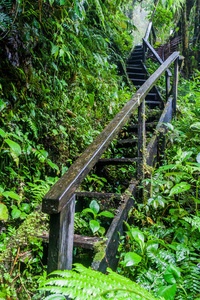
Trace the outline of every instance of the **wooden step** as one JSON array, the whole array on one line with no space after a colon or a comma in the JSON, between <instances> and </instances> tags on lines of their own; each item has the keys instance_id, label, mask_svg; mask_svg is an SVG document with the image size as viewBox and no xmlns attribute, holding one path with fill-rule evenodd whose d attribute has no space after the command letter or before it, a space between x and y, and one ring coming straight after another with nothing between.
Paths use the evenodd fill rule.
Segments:
<instances>
[{"instance_id":1,"label":"wooden step","mask_svg":"<svg viewBox=\"0 0 200 300\"><path fill-rule=\"evenodd\" d=\"M138 128L138 124L132 124L128 125L126 129L123 130L123 132L134 132L136 128L137 129ZM155 125L156 127L157 122L148 122L146 123L145 124L147 130L147 128L149 129L154 127Z\"/></svg>"},{"instance_id":2,"label":"wooden step","mask_svg":"<svg viewBox=\"0 0 200 300\"><path fill-rule=\"evenodd\" d=\"M99 159L98 163L96 164L98 165L102 167L102 166L109 165L131 165L139 160L137 159L139 158L112 158L108 159Z\"/></svg>"},{"instance_id":3,"label":"wooden step","mask_svg":"<svg viewBox=\"0 0 200 300\"><path fill-rule=\"evenodd\" d=\"M132 54L130 58L132 60L142 60L143 56L142 54Z\"/></svg>"},{"instance_id":4,"label":"wooden step","mask_svg":"<svg viewBox=\"0 0 200 300\"><path fill-rule=\"evenodd\" d=\"M140 79L146 79L147 75L148 74L140 72L138 73L127 71L127 73L130 79L130 77L133 78L131 77L138 79L142 78Z\"/></svg>"},{"instance_id":5,"label":"wooden step","mask_svg":"<svg viewBox=\"0 0 200 300\"><path fill-rule=\"evenodd\" d=\"M138 86L139 85L145 84L143 83L146 82L146 79L137 79L133 78L135 79L130 78L130 80L133 84Z\"/></svg>"},{"instance_id":6,"label":"wooden step","mask_svg":"<svg viewBox=\"0 0 200 300\"><path fill-rule=\"evenodd\" d=\"M142 59L131 59L127 62L130 64L137 64L141 63Z\"/></svg>"},{"instance_id":7,"label":"wooden step","mask_svg":"<svg viewBox=\"0 0 200 300\"><path fill-rule=\"evenodd\" d=\"M146 104L156 106L154 105L159 106L161 107L163 104L161 101L158 101L146 100L145 102Z\"/></svg>"},{"instance_id":8,"label":"wooden step","mask_svg":"<svg viewBox=\"0 0 200 300\"><path fill-rule=\"evenodd\" d=\"M156 93L148 93L146 97L146 100L157 100L158 98L158 94Z\"/></svg>"},{"instance_id":9,"label":"wooden step","mask_svg":"<svg viewBox=\"0 0 200 300\"><path fill-rule=\"evenodd\" d=\"M84 197L91 198L96 198L109 199L113 198L119 200L121 200L121 194L112 193L108 193L92 192L76 192L76 197L80 198Z\"/></svg>"},{"instance_id":10,"label":"wooden step","mask_svg":"<svg viewBox=\"0 0 200 300\"><path fill-rule=\"evenodd\" d=\"M137 143L138 139L136 138L134 139L126 139L118 140L117 143L116 147L118 148L121 147L119 148L124 147L128 147L133 145Z\"/></svg>"},{"instance_id":11,"label":"wooden step","mask_svg":"<svg viewBox=\"0 0 200 300\"><path fill-rule=\"evenodd\" d=\"M143 46L141 45L137 45L133 48L138 50L139 49L143 49Z\"/></svg>"},{"instance_id":12,"label":"wooden step","mask_svg":"<svg viewBox=\"0 0 200 300\"><path fill-rule=\"evenodd\" d=\"M128 69L132 71L133 72L139 73L142 72L143 74L144 70L140 65L127 65L126 69L128 70Z\"/></svg>"}]
</instances>

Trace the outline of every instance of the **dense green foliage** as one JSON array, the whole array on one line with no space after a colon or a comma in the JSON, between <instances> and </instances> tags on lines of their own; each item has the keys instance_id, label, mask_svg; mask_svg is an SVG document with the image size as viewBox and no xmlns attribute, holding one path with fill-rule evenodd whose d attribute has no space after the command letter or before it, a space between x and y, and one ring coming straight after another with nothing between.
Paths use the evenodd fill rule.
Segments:
<instances>
[{"instance_id":1,"label":"dense green foliage","mask_svg":"<svg viewBox=\"0 0 200 300\"><path fill-rule=\"evenodd\" d=\"M131 22L124 13L131 1L102 1L98 0L92 1L60 0L52 1L24 1L2 0L0 4L0 52L1 58L0 67L1 71L0 80L0 174L1 178L0 189L0 216L1 236L0 240L2 277L1 283L4 296L24 299L30 298L36 279L31 276L39 274L44 268L42 260L41 241L32 237L42 235L42 230L38 231L37 222L33 222L35 208L40 209L40 204L43 196L55 182L93 140L130 97L131 93L123 80L123 76L119 76L119 70L123 75L124 61L131 49L133 37L130 33ZM39 213L37 218L41 228L46 229L47 225L47 217ZM29 228L23 227L23 220Z\"/></svg>"},{"instance_id":2,"label":"dense green foliage","mask_svg":"<svg viewBox=\"0 0 200 300\"><path fill-rule=\"evenodd\" d=\"M72 299L78 299L82 300L87 299L119 299L123 300L127 299L140 300L157 300L150 293L135 283L128 279L115 273L108 269L108 275L103 274L84 267L82 265L76 264L73 271L57 271L52 273L52 275L60 277L54 277L47 280L42 288L43 291L50 291L59 295L52 295L45 298L45 300L52 299L63 300L65 299L64 295L68 296Z\"/></svg>"},{"instance_id":3,"label":"dense green foliage","mask_svg":"<svg viewBox=\"0 0 200 300\"><path fill-rule=\"evenodd\" d=\"M200 299L200 224L199 201L200 148L199 139L200 132L199 113L200 96L199 91L199 72L197 71L193 81L182 80L179 90L179 102L177 119L171 124L166 124L169 128L167 149L161 166L153 171L151 178L145 180L146 198L144 204L139 204L130 211L129 221L125 224L126 228L126 235L121 237L121 242L119 247L120 261L117 269L118 273L134 281L130 284L132 289L136 288L139 293L145 288L155 296L167 300L189 300ZM44 299L64 299L61 295L69 295L74 299L102 299L99 297L104 295L106 299L130 299L137 299L133 291L129 291L123 278L118 275L110 281L110 275L102 277L104 285L102 288L101 274L77 265L73 272L56 272L60 277L47 279L42 286L43 290L49 291L53 294ZM123 291L118 285L116 279L123 283ZM142 292L142 299L146 299L144 292ZM140 286L135 286L135 281ZM151 299L149 294L146 298Z\"/></svg>"},{"instance_id":4,"label":"dense green foliage","mask_svg":"<svg viewBox=\"0 0 200 300\"><path fill-rule=\"evenodd\" d=\"M0 5L0 66L1 72L0 81L0 225L1 299L30 299L38 285L38 277L45 269L42 242L37 237L43 235L47 230L48 219L39 211L42 197L71 164L93 140L132 95L125 82L124 62L132 47L133 37L130 33L134 26L126 16L132 1L114 0L51 0L27 1L1 0ZM151 190L144 205L138 205L130 215L126 236L121 237L119 273L124 275L135 281L153 293L155 297L162 296L167 300L180 299L199 299L200 290L199 285L200 271L199 267L200 235L199 196L200 147L199 142L199 75L198 70L192 81L182 81L180 93L180 117L173 126L169 124L169 147L162 167L154 171L150 179L146 180L147 193ZM160 42L180 22L185 9L183 3L187 4L190 29L189 39L192 67L198 64L199 38L197 21L199 16L199 0L191 1L191 9L188 1L160 1L155 17L155 28L160 31ZM89 277L83 280L83 298L87 292L87 282L92 274L105 282L105 288L100 291L102 298L116 299L126 297L126 293L131 293L130 298L134 299L136 290L140 293L143 289L129 280L111 272L107 279L104 275L98 274L77 266L75 271L86 272ZM101 235L105 232L103 218L112 219L114 207L102 213L98 202L91 202L88 207L75 216L75 227L83 233ZM87 177L83 184L91 191L102 191L105 186L110 187L105 178L101 178L93 174ZM129 166L128 171L123 167L119 170L124 181L135 172L134 166ZM114 289L117 283L122 279L127 291ZM75 285L79 285L80 274L73 272L63 276L73 276L77 279ZM115 187L115 192L120 193L127 187L119 184ZM114 182L116 173L115 169L110 168L109 176ZM50 290L61 293L63 282L59 281L60 288ZM146 299L155 299L147 293ZM110 282L111 277L112 285L105 291ZM183 23L180 27L183 35ZM32 299L38 299L36 294ZM94 291L99 290L96 285Z\"/></svg>"},{"instance_id":5,"label":"dense green foliage","mask_svg":"<svg viewBox=\"0 0 200 300\"><path fill-rule=\"evenodd\" d=\"M177 119L173 124L166 124L169 128L168 141L168 147L163 161L163 165L153 172L150 179L145 180L148 195L150 190L150 197L146 198L145 203L133 209L130 215L130 220L127 226L126 236L122 237L122 241L119 248L120 256L119 273L129 277L149 290L156 296L162 295L166 300L173 299L199 299L200 291L199 278L200 280L200 241L199 185L200 165L199 155L200 151L199 137L200 133L199 112L200 97L199 90L199 73L198 71L191 82L182 80L179 90L179 109Z\"/></svg>"}]
</instances>

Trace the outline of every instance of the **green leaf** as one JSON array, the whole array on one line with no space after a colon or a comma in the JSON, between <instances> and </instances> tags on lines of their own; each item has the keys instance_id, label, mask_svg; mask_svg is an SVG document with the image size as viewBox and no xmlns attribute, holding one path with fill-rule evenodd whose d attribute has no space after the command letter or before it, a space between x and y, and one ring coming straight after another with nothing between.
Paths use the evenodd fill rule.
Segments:
<instances>
[{"instance_id":1,"label":"green leaf","mask_svg":"<svg viewBox=\"0 0 200 300\"><path fill-rule=\"evenodd\" d=\"M3 129L0 128L0 136L2 136L4 138L6 134Z\"/></svg>"},{"instance_id":2,"label":"green leaf","mask_svg":"<svg viewBox=\"0 0 200 300\"><path fill-rule=\"evenodd\" d=\"M92 200L89 206L91 210L92 209L93 210L96 215L99 211L100 207L96 200Z\"/></svg>"},{"instance_id":3,"label":"green leaf","mask_svg":"<svg viewBox=\"0 0 200 300\"><path fill-rule=\"evenodd\" d=\"M193 124L189 127L193 130L200 130L200 122L197 122Z\"/></svg>"},{"instance_id":4,"label":"green leaf","mask_svg":"<svg viewBox=\"0 0 200 300\"><path fill-rule=\"evenodd\" d=\"M59 51L59 46L55 45L52 44L51 54L56 56L57 56ZM56 54L57 54L57 55L56 55Z\"/></svg>"},{"instance_id":5,"label":"green leaf","mask_svg":"<svg viewBox=\"0 0 200 300\"><path fill-rule=\"evenodd\" d=\"M0 111L4 109L6 105L0 98Z\"/></svg>"},{"instance_id":6,"label":"green leaf","mask_svg":"<svg viewBox=\"0 0 200 300\"><path fill-rule=\"evenodd\" d=\"M21 211L14 205L12 206L13 208L11 212L11 215L13 219L16 219L20 217L21 215Z\"/></svg>"},{"instance_id":7,"label":"green leaf","mask_svg":"<svg viewBox=\"0 0 200 300\"><path fill-rule=\"evenodd\" d=\"M89 225L93 233L97 232L99 230L100 226L99 222L95 220L91 220L89 223Z\"/></svg>"},{"instance_id":8,"label":"green leaf","mask_svg":"<svg viewBox=\"0 0 200 300\"><path fill-rule=\"evenodd\" d=\"M110 213L112 212L106 211L104 211L100 213L99 212L98 216L104 216L110 218L114 218L114 214Z\"/></svg>"},{"instance_id":9,"label":"green leaf","mask_svg":"<svg viewBox=\"0 0 200 300\"><path fill-rule=\"evenodd\" d=\"M125 254L124 258L124 262L126 266L133 266L139 264L142 259L142 257L137 254L133 252L129 252Z\"/></svg>"},{"instance_id":10,"label":"green leaf","mask_svg":"<svg viewBox=\"0 0 200 300\"><path fill-rule=\"evenodd\" d=\"M16 155L19 156L21 153L21 148L19 144L9 139L5 139L5 141Z\"/></svg>"},{"instance_id":11,"label":"green leaf","mask_svg":"<svg viewBox=\"0 0 200 300\"><path fill-rule=\"evenodd\" d=\"M164 278L167 282L168 283L172 284L176 283L176 279L179 279L181 275L179 268L178 268L175 266L171 264L167 267L167 268L164 274Z\"/></svg>"},{"instance_id":12,"label":"green leaf","mask_svg":"<svg viewBox=\"0 0 200 300\"><path fill-rule=\"evenodd\" d=\"M184 192L190 189L191 187L191 185L186 182L182 182L178 184L177 184L172 188L170 192L170 196L172 196L172 195Z\"/></svg>"},{"instance_id":13,"label":"green leaf","mask_svg":"<svg viewBox=\"0 0 200 300\"><path fill-rule=\"evenodd\" d=\"M54 2L54 0L49 0L50 5L52 6Z\"/></svg>"},{"instance_id":14,"label":"green leaf","mask_svg":"<svg viewBox=\"0 0 200 300\"><path fill-rule=\"evenodd\" d=\"M59 174L60 173L59 168L59 167L50 160L48 158L47 162L51 168L55 169L56 171L57 169L57 174Z\"/></svg>"},{"instance_id":15,"label":"green leaf","mask_svg":"<svg viewBox=\"0 0 200 300\"><path fill-rule=\"evenodd\" d=\"M158 296L164 297L167 300L174 300L176 292L177 287L175 283L174 285L166 286L163 287L159 289L158 294L157 292Z\"/></svg>"},{"instance_id":16,"label":"green leaf","mask_svg":"<svg viewBox=\"0 0 200 300\"><path fill-rule=\"evenodd\" d=\"M56 295L51 295L45 298L45 300L65 300L66 298L62 295L58 294Z\"/></svg>"},{"instance_id":17,"label":"green leaf","mask_svg":"<svg viewBox=\"0 0 200 300\"><path fill-rule=\"evenodd\" d=\"M8 218L8 211L7 206L2 203L0 203L0 220L6 221Z\"/></svg>"},{"instance_id":18,"label":"green leaf","mask_svg":"<svg viewBox=\"0 0 200 300\"><path fill-rule=\"evenodd\" d=\"M7 198L9 197L16 200L21 201L21 199L19 195L12 191L5 191L7 192L3 192L2 195Z\"/></svg>"},{"instance_id":19,"label":"green leaf","mask_svg":"<svg viewBox=\"0 0 200 300\"><path fill-rule=\"evenodd\" d=\"M96 213L91 209L89 208L85 208L87 209L82 210L82 214L92 213L95 219L96 216Z\"/></svg>"}]
</instances>

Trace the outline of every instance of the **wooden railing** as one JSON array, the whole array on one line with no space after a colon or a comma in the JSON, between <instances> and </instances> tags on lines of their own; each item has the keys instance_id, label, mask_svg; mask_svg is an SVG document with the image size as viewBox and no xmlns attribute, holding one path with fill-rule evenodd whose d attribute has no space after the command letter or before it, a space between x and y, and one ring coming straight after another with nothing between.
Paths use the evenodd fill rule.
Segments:
<instances>
[{"instance_id":1,"label":"wooden railing","mask_svg":"<svg viewBox=\"0 0 200 300\"><path fill-rule=\"evenodd\" d=\"M156 36L152 22L153 21L150 21L146 31L145 37L143 39L143 59L145 62L147 50L148 51L149 49L159 64L162 65L163 61L157 53L153 47L156 41ZM170 79L172 76L172 74L170 70L168 68L165 73L166 91L166 102L168 99L171 91L170 88Z\"/></svg>"},{"instance_id":2,"label":"wooden railing","mask_svg":"<svg viewBox=\"0 0 200 300\"><path fill-rule=\"evenodd\" d=\"M139 177L143 178L143 164L145 144L144 132L145 118L145 98L148 93L157 82L162 75L166 72L169 76L168 68L175 62L175 66L173 92L173 100L169 99L173 104L173 109L175 112L177 90L178 66L179 52L174 52L164 63L160 60L161 65L139 89L122 109L99 135L96 139L84 152L67 171L56 183L45 196L43 200L42 207L42 211L50 215L50 230L49 243L48 266L48 272L58 269L70 269L72 264L74 225L74 219L76 192L82 182L95 165L100 159L102 155L121 130L135 110L138 109L140 120L138 135L139 172ZM122 233L123 221L128 216L128 211L134 202L132 195L135 195L136 182L131 182L129 189L129 193L125 195L126 201L119 210L119 214L114 219L112 223L112 228L109 229L106 236L106 249L112 249L112 255L108 255L106 259L108 263L114 259L113 257L116 253L117 249L113 250L116 246L116 240L118 235L118 231ZM94 264L94 268L105 271L105 261ZM149 148L148 157L148 163L152 160L154 148ZM155 55L155 53L145 37L144 43ZM149 26L147 33L151 31Z\"/></svg>"}]
</instances>

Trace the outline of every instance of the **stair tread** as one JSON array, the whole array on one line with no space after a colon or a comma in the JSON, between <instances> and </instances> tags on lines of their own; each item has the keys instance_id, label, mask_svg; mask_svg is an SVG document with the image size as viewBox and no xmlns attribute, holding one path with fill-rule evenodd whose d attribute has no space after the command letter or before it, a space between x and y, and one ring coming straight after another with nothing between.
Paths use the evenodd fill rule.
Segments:
<instances>
[{"instance_id":1,"label":"stair tread","mask_svg":"<svg viewBox=\"0 0 200 300\"><path fill-rule=\"evenodd\" d=\"M127 71L127 74L134 75L148 75L145 73L139 73L131 72Z\"/></svg>"},{"instance_id":2,"label":"stair tread","mask_svg":"<svg viewBox=\"0 0 200 300\"><path fill-rule=\"evenodd\" d=\"M76 196L78 197L82 197L97 198L114 198L121 199L121 195L120 194L112 193L107 193L95 192L91 192L88 191L84 192L76 192Z\"/></svg>"},{"instance_id":3,"label":"stair tread","mask_svg":"<svg viewBox=\"0 0 200 300\"><path fill-rule=\"evenodd\" d=\"M116 165L131 164L138 161L138 160L137 156L136 158L117 158L103 159L99 159L98 163L96 164L103 165Z\"/></svg>"}]
</instances>

